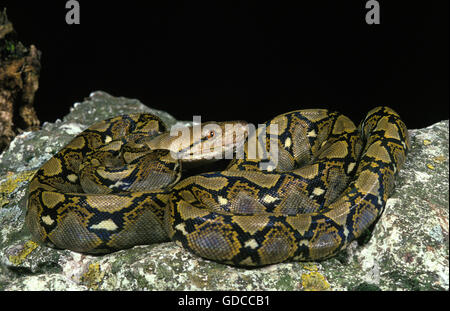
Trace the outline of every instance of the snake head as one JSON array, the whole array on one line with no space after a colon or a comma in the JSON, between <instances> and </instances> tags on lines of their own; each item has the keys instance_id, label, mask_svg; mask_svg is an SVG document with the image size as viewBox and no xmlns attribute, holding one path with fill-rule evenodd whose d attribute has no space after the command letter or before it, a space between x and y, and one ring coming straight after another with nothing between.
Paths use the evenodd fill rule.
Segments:
<instances>
[{"instance_id":1,"label":"snake head","mask_svg":"<svg viewBox=\"0 0 450 311\"><path fill-rule=\"evenodd\" d=\"M248 123L244 121L230 121L226 122L209 122L193 125L189 127L175 129L176 134L171 132L172 139L169 148L172 152L172 156L177 158L185 162L191 162L203 160L220 159L232 159L236 153L243 149L244 144L248 135Z\"/></svg>"}]
</instances>

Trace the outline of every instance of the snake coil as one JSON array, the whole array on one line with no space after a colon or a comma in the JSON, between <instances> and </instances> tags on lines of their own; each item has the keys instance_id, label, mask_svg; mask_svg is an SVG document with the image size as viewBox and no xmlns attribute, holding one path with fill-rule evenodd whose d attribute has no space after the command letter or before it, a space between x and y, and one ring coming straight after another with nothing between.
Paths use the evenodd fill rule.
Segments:
<instances>
[{"instance_id":1,"label":"snake coil","mask_svg":"<svg viewBox=\"0 0 450 311\"><path fill-rule=\"evenodd\" d=\"M261 159L250 158L247 141L243 159L234 159L224 171L202 173L180 180L181 162L170 157L166 140L160 138L168 131L161 120L152 114L138 114L115 117L95 124L75 137L72 141L40 168L30 183L26 223L36 241L55 247L86 253L106 253L139 245L173 240L197 255L211 260L238 266L259 266L293 260L320 260L333 256L362 234L381 214L385 204L394 187L394 178L404 163L409 145L408 131L398 114L388 107L377 107L369 112L358 128L346 116L322 109L299 110L280 115L266 123L267 129L271 125L277 125L278 165L270 170L260 170ZM265 139L267 148L274 133L267 132Z\"/></svg>"}]
</instances>

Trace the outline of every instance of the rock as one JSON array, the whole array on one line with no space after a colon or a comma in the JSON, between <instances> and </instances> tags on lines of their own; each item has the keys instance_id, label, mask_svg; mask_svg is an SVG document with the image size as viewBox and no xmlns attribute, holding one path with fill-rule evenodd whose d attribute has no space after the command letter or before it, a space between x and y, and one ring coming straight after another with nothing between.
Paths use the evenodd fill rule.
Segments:
<instances>
[{"instance_id":1,"label":"rock","mask_svg":"<svg viewBox=\"0 0 450 311\"><path fill-rule=\"evenodd\" d=\"M26 190L28 182L36 170L75 135L96 121L120 114L148 111L159 115L169 125L184 125L190 122L178 122L167 113L150 109L136 100L114 97L102 92L94 92L84 102L75 104L72 110L63 120L44 124L40 131L23 133L15 138L8 149L0 157L0 290L241 290L449 290L449 232L448 218L449 204L448 185L449 161L448 157L449 121L442 121L424 129L410 130L412 147L405 165L396 181L396 190L388 201L384 212L371 234L351 244L349 248L333 258L322 262L302 262L286 263L248 270L223 265L197 257L176 244L171 242L137 247L102 256L88 256L65 250L56 250L35 244L24 224L26 205Z\"/></svg>"}]
</instances>

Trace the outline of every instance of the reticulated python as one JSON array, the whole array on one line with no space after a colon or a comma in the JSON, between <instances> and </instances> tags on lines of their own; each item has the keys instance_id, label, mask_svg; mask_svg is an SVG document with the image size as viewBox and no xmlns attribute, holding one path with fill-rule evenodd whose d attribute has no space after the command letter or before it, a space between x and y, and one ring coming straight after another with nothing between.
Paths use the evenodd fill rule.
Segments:
<instances>
[{"instance_id":1,"label":"reticulated python","mask_svg":"<svg viewBox=\"0 0 450 311\"><path fill-rule=\"evenodd\" d=\"M232 160L226 170L195 175L179 181L182 167L186 163L171 157L173 137L169 135L160 119L150 114L141 114L122 116L99 122L78 135L65 147L40 168L30 183L26 223L36 241L52 246L87 253L106 253L138 245L173 240L199 256L236 266L258 266L293 260L319 260L333 256L362 234L379 216L394 186L394 178L404 163L409 144L408 131L396 112L386 107L378 107L369 112L358 128L346 117L338 113L320 109L302 110L282 114L267 122L267 129L272 124L277 124L278 165L270 170L260 170L261 157L251 158L247 141L244 150L244 158ZM198 141L189 140L175 149L179 153L189 153L195 144L204 149L204 144L216 138L213 131L205 131ZM232 140L223 142L225 148L235 148L240 143L234 135ZM265 136L267 152L274 134L269 132ZM194 155L190 154L193 160L201 160ZM245 123L235 122L239 127Z\"/></svg>"}]
</instances>

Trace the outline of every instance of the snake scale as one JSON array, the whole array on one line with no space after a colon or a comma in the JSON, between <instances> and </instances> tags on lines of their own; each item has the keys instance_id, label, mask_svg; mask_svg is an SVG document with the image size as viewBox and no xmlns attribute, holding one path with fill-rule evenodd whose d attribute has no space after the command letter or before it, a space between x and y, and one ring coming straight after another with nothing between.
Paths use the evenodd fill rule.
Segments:
<instances>
[{"instance_id":1,"label":"snake scale","mask_svg":"<svg viewBox=\"0 0 450 311\"><path fill-rule=\"evenodd\" d=\"M388 107L378 107L370 111L357 128L345 115L323 109L300 110L282 114L266 122L266 126L277 125L278 133L267 132L263 138L268 153L271 140L276 137L278 164L265 170L260 169L260 164L267 158L249 156L249 136L244 145L242 158L232 160L224 170L200 173L180 180L182 166L190 162L176 159L171 155L173 140L162 121L156 116L144 113L116 117L95 124L78 135L39 169L30 182L26 223L32 234L34 240L53 247L94 254L108 253L138 245L172 240L201 257L236 266L260 266L288 261L322 260L335 255L366 231L382 213L384 206L394 187L394 178L404 163L409 145L408 130L398 114ZM202 150L206 148L203 144L217 137L215 131L205 131L198 141L190 140L179 146L175 152L189 152L195 144ZM223 142L224 148L235 148L241 143L234 135L232 140ZM217 123L223 129L225 124ZM234 122L241 126L245 123Z\"/></svg>"}]
</instances>

